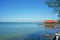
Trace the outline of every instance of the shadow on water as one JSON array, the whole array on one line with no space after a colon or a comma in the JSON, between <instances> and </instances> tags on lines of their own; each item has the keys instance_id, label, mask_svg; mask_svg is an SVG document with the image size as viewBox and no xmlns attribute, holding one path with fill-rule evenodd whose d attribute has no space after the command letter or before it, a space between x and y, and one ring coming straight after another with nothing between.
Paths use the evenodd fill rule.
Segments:
<instances>
[{"instance_id":1,"label":"shadow on water","mask_svg":"<svg viewBox=\"0 0 60 40\"><path fill-rule=\"evenodd\" d=\"M23 40L51 40L52 36L55 35L55 34L57 30L55 30L59 28L57 27L56 27L53 25L46 26L45 24L44 29L44 30L36 32L36 33L25 36L27 37ZM49 36L44 36L44 34L47 34L52 35L49 39ZM56 38L52 39L55 40L55 39Z\"/></svg>"}]
</instances>

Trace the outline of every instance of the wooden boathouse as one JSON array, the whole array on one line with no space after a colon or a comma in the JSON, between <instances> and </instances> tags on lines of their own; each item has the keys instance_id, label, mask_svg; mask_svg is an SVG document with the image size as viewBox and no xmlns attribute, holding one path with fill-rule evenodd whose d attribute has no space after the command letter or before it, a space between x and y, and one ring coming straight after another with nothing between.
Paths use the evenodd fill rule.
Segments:
<instances>
[{"instance_id":1,"label":"wooden boathouse","mask_svg":"<svg viewBox=\"0 0 60 40\"><path fill-rule=\"evenodd\" d=\"M54 28L55 24L55 21L53 20L44 20L44 24L46 28Z\"/></svg>"}]
</instances>

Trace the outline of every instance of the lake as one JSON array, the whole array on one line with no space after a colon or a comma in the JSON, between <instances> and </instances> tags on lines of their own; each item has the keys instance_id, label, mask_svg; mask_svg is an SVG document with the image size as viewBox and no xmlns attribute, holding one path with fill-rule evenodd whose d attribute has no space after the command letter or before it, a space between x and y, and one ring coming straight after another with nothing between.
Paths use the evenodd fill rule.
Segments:
<instances>
[{"instance_id":1,"label":"lake","mask_svg":"<svg viewBox=\"0 0 60 40\"><path fill-rule=\"evenodd\" d=\"M58 28L56 26L53 28L45 28L45 26L43 25L37 25L37 23L35 22L0 22L0 40L36 40L34 39L41 40L47 40L47 38L42 36L44 34L55 34Z\"/></svg>"}]
</instances>

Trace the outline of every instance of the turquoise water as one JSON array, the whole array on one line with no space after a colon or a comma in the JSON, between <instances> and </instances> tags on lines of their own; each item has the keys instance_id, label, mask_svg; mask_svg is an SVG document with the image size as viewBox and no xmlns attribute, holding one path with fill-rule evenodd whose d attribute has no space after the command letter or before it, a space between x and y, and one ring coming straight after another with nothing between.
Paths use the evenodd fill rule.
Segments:
<instances>
[{"instance_id":1,"label":"turquoise water","mask_svg":"<svg viewBox=\"0 0 60 40\"><path fill-rule=\"evenodd\" d=\"M36 22L0 22L0 40L24 40L25 38L25 40L29 39L33 40L35 38L33 37L41 38L39 39L43 40L43 37L40 35L45 34L55 34L56 33L56 29L58 28L51 29L47 29L43 26L45 25L37 25Z\"/></svg>"}]
</instances>

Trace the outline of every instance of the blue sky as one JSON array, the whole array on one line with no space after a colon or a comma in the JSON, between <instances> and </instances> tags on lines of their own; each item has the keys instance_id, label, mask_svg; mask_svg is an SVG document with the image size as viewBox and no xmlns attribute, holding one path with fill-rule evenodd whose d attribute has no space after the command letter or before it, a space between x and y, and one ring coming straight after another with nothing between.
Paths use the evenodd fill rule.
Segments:
<instances>
[{"instance_id":1,"label":"blue sky","mask_svg":"<svg viewBox=\"0 0 60 40\"><path fill-rule=\"evenodd\" d=\"M46 0L0 0L0 22L38 22L46 20L52 20L50 19L56 20L57 18L56 14L53 14L53 11L49 8L48 7L45 3Z\"/></svg>"}]
</instances>

